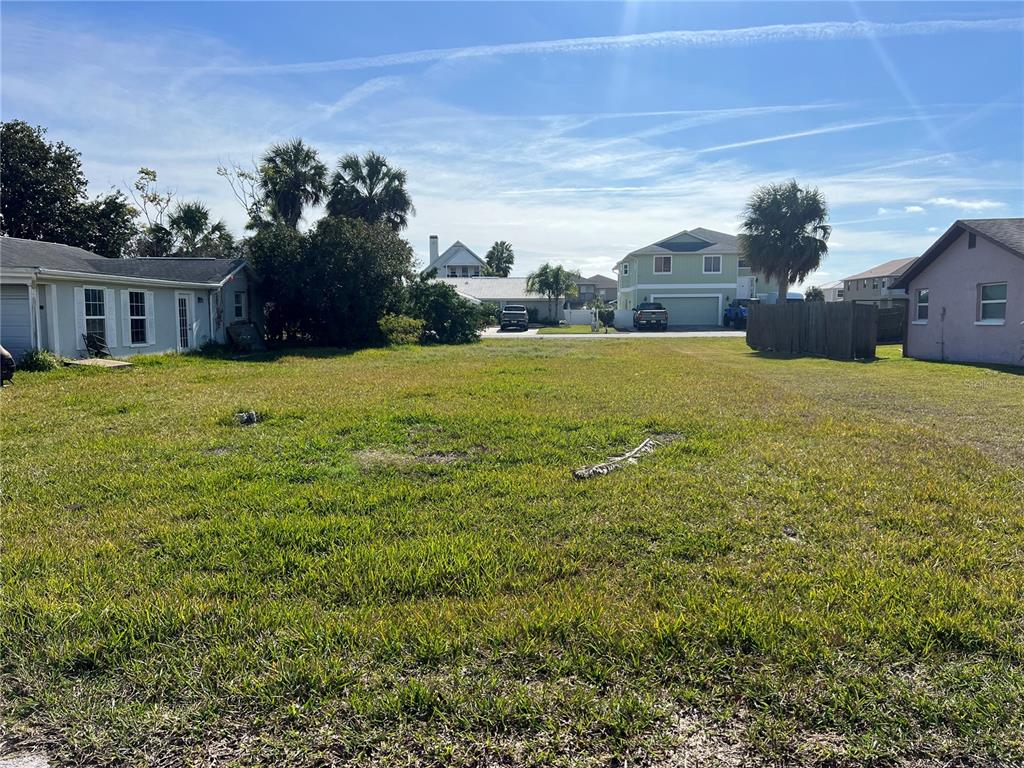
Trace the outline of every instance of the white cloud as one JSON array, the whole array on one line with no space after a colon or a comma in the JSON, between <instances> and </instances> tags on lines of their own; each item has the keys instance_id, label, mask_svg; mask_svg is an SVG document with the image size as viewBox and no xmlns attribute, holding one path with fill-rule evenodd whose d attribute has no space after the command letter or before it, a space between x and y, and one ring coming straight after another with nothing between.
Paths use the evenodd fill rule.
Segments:
<instances>
[{"instance_id":1,"label":"white cloud","mask_svg":"<svg viewBox=\"0 0 1024 768\"><path fill-rule=\"evenodd\" d=\"M922 214L926 212L926 209L921 206L917 205L910 205L905 207L904 208L904 212L910 214Z\"/></svg>"},{"instance_id":2,"label":"white cloud","mask_svg":"<svg viewBox=\"0 0 1024 768\"><path fill-rule=\"evenodd\" d=\"M402 77L387 76L372 79L365 82L348 91L336 101L329 105L316 105L322 109L325 118L330 118L341 112L346 111L375 94L400 86L404 81Z\"/></svg>"},{"instance_id":3,"label":"white cloud","mask_svg":"<svg viewBox=\"0 0 1024 768\"><path fill-rule=\"evenodd\" d=\"M881 216L888 215L891 211L892 210L884 207L879 207L877 212L879 216Z\"/></svg>"},{"instance_id":4,"label":"white cloud","mask_svg":"<svg viewBox=\"0 0 1024 768\"><path fill-rule=\"evenodd\" d=\"M776 142L826 134L836 133L917 119L906 117L897 117L865 121L851 122L784 134L736 142L714 146L697 150L697 154L701 154Z\"/></svg>"},{"instance_id":5,"label":"white cloud","mask_svg":"<svg viewBox=\"0 0 1024 768\"><path fill-rule=\"evenodd\" d=\"M374 56L285 64L213 65L200 68L196 71L236 75L307 74L419 64L509 55L583 53L641 48L669 48L742 46L790 41L829 41L886 37L906 37L958 32L1012 32L1024 30L1024 18L999 18L971 20L939 20L898 23L884 23L867 21L769 25L755 27L711 30L673 30L649 33L578 38L442 49L430 49Z\"/></svg>"},{"instance_id":6,"label":"white cloud","mask_svg":"<svg viewBox=\"0 0 1024 768\"><path fill-rule=\"evenodd\" d=\"M958 208L967 211L978 211L987 210L1004 207L1004 203L987 199L975 200L966 200L948 197L934 197L927 201L929 204L941 206Z\"/></svg>"},{"instance_id":7,"label":"white cloud","mask_svg":"<svg viewBox=\"0 0 1024 768\"><path fill-rule=\"evenodd\" d=\"M930 233L934 233L939 231L938 227L931 226L933 227L928 227L926 231Z\"/></svg>"}]
</instances>

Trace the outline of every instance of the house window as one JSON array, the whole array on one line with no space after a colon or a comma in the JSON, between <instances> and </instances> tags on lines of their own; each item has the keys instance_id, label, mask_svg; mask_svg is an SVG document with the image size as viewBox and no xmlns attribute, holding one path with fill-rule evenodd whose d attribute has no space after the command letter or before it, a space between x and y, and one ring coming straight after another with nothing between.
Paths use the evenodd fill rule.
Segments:
<instances>
[{"instance_id":1,"label":"house window","mask_svg":"<svg viewBox=\"0 0 1024 768\"><path fill-rule=\"evenodd\" d=\"M707 255L703 257L703 272L706 274L717 274L721 273L721 256L717 255Z\"/></svg>"},{"instance_id":2,"label":"house window","mask_svg":"<svg viewBox=\"0 0 1024 768\"><path fill-rule=\"evenodd\" d=\"M233 315L235 320L244 320L245 316L245 302L246 296L244 292L236 291L234 294L234 298Z\"/></svg>"},{"instance_id":3,"label":"house window","mask_svg":"<svg viewBox=\"0 0 1024 768\"><path fill-rule=\"evenodd\" d=\"M972 232L968 234L968 249L974 249L976 246L976 234Z\"/></svg>"},{"instance_id":4,"label":"house window","mask_svg":"<svg viewBox=\"0 0 1024 768\"><path fill-rule=\"evenodd\" d=\"M872 290L878 290L879 286L879 282L877 278L876 278L872 280Z\"/></svg>"},{"instance_id":5,"label":"house window","mask_svg":"<svg viewBox=\"0 0 1024 768\"><path fill-rule=\"evenodd\" d=\"M998 283L979 285L979 303L978 320L983 323L1001 324L1005 322L1007 298L1007 283Z\"/></svg>"},{"instance_id":6,"label":"house window","mask_svg":"<svg viewBox=\"0 0 1024 768\"><path fill-rule=\"evenodd\" d=\"M628 276L629 272L629 267L628 263L623 263L622 266L622 273L620 273L624 276Z\"/></svg>"},{"instance_id":7,"label":"house window","mask_svg":"<svg viewBox=\"0 0 1024 768\"><path fill-rule=\"evenodd\" d=\"M926 322L928 320L929 308L929 289L918 289L916 293L916 312L915 317L916 321Z\"/></svg>"},{"instance_id":8,"label":"house window","mask_svg":"<svg viewBox=\"0 0 1024 768\"><path fill-rule=\"evenodd\" d=\"M106 333L105 326L105 313L104 290L95 288L84 288L85 306L85 325L87 334L93 334L105 338Z\"/></svg>"},{"instance_id":9,"label":"house window","mask_svg":"<svg viewBox=\"0 0 1024 768\"><path fill-rule=\"evenodd\" d=\"M129 291L129 303L130 341L131 345L144 345L148 343L147 334L147 323L145 301L145 293L141 291Z\"/></svg>"},{"instance_id":10,"label":"house window","mask_svg":"<svg viewBox=\"0 0 1024 768\"><path fill-rule=\"evenodd\" d=\"M740 258L738 262L738 267L741 269L745 269L749 267L748 261L745 259Z\"/></svg>"},{"instance_id":11,"label":"house window","mask_svg":"<svg viewBox=\"0 0 1024 768\"><path fill-rule=\"evenodd\" d=\"M654 256L654 273L671 273L672 269L672 256Z\"/></svg>"},{"instance_id":12,"label":"house window","mask_svg":"<svg viewBox=\"0 0 1024 768\"><path fill-rule=\"evenodd\" d=\"M842 299L844 295L844 290L842 289L837 289L836 295L838 299Z\"/></svg>"}]
</instances>

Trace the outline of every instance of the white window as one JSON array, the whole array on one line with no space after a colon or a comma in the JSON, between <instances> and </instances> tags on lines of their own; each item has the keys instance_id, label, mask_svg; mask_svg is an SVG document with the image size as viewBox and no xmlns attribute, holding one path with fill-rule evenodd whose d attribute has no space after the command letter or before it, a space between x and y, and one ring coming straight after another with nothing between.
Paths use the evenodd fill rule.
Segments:
<instances>
[{"instance_id":1,"label":"white window","mask_svg":"<svg viewBox=\"0 0 1024 768\"><path fill-rule=\"evenodd\" d=\"M128 296L130 332L130 344L135 345L145 345L149 343L147 329L147 319L145 293L141 291L129 291Z\"/></svg>"},{"instance_id":2,"label":"white window","mask_svg":"<svg viewBox=\"0 0 1024 768\"><path fill-rule=\"evenodd\" d=\"M721 259L721 255L705 255L703 258L703 272L706 274L720 274L722 270Z\"/></svg>"},{"instance_id":3,"label":"white window","mask_svg":"<svg viewBox=\"0 0 1024 768\"><path fill-rule=\"evenodd\" d=\"M629 267L628 263L623 263L622 266L622 275L624 276L628 276L629 272Z\"/></svg>"},{"instance_id":4,"label":"white window","mask_svg":"<svg viewBox=\"0 0 1024 768\"><path fill-rule=\"evenodd\" d=\"M979 286L978 322L986 324L1005 324L1007 297L1007 283L1003 283L984 284Z\"/></svg>"},{"instance_id":5,"label":"white window","mask_svg":"<svg viewBox=\"0 0 1024 768\"><path fill-rule=\"evenodd\" d=\"M234 294L233 318L240 321L245 319L246 297L246 293L237 290Z\"/></svg>"},{"instance_id":6,"label":"white window","mask_svg":"<svg viewBox=\"0 0 1024 768\"><path fill-rule=\"evenodd\" d=\"M85 308L85 333L99 336L106 340L106 322L104 289L95 288L84 288Z\"/></svg>"},{"instance_id":7,"label":"white window","mask_svg":"<svg viewBox=\"0 0 1024 768\"><path fill-rule=\"evenodd\" d=\"M929 313L929 289L919 289L916 291L915 312L915 320L918 322L927 322Z\"/></svg>"},{"instance_id":8,"label":"white window","mask_svg":"<svg viewBox=\"0 0 1024 768\"><path fill-rule=\"evenodd\" d=\"M672 269L672 256L654 256L654 273L671 273Z\"/></svg>"}]
</instances>

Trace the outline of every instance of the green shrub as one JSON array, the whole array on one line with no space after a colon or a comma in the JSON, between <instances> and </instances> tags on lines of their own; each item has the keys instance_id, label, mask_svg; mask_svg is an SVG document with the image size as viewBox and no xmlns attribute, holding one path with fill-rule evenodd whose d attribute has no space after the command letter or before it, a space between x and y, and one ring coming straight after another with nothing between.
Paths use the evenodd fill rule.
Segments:
<instances>
[{"instance_id":1,"label":"green shrub","mask_svg":"<svg viewBox=\"0 0 1024 768\"><path fill-rule=\"evenodd\" d=\"M478 327L482 329L500 322L500 308L498 304L489 302L483 302L478 307Z\"/></svg>"},{"instance_id":2,"label":"green shrub","mask_svg":"<svg viewBox=\"0 0 1024 768\"><path fill-rule=\"evenodd\" d=\"M602 326L607 327L611 327L614 323L615 310L610 308L602 308L598 310L598 319Z\"/></svg>"},{"instance_id":3,"label":"green shrub","mask_svg":"<svg viewBox=\"0 0 1024 768\"><path fill-rule=\"evenodd\" d=\"M23 354L18 363L18 370L26 372L41 372L50 371L56 369L60 364L59 358L47 350L28 350Z\"/></svg>"},{"instance_id":4,"label":"green shrub","mask_svg":"<svg viewBox=\"0 0 1024 768\"><path fill-rule=\"evenodd\" d=\"M533 324L539 324L539 313L536 307L527 307L528 323Z\"/></svg>"},{"instance_id":5,"label":"green shrub","mask_svg":"<svg viewBox=\"0 0 1024 768\"><path fill-rule=\"evenodd\" d=\"M384 314L377 323L386 342L391 345L412 344L418 343L422 338L425 324L423 320L404 315Z\"/></svg>"},{"instance_id":6,"label":"green shrub","mask_svg":"<svg viewBox=\"0 0 1024 768\"><path fill-rule=\"evenodd\" d=\"M419 280L408 287L408 302L412 316L422 320L424 324L423 340L446 344L460 344L473 342L479 339L478 306L461 297L452 287L444 283Z\"/></svg>"}]
</instances>

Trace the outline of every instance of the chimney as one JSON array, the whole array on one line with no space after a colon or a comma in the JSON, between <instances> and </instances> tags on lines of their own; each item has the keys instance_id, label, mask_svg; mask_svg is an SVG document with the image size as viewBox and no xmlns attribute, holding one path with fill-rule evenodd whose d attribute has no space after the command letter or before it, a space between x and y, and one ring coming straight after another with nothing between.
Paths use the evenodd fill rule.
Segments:
<instances>
[{"instance_id":1,"label":"chimney","mask_svg":"<svg viewBox=\"0 0 1024 768\"><path fill-rule=\"evenodd\" d=\"M437 235L431 235L429 238L429 266L433 265L437 260L439 256L438 237Z\"/></svg>"}]
</instances>

